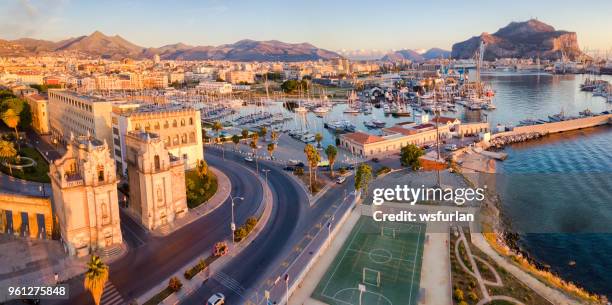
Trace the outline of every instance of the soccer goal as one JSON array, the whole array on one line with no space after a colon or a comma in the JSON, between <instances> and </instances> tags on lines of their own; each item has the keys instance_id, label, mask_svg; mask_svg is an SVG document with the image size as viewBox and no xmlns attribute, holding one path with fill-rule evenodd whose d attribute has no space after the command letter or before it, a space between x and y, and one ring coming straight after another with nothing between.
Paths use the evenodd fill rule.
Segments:
<instances>
[{"instance_id":1,"label":"soccer goal","mask_svg":"<svg viewBox=\"0 0 612 305\"><path fill-rule=\"evenodd\" d=\"M395 239L396 237L396 231L398 231L394 228L381 226L381 236L384 237L391 238Z\"/></svg>"},{"instance_id":2,"label":"soccer goal","mask_svg":"<svg viewBox=\"0 0 612 305\"><path fill-rule=\"evenodd\" d=\"M364 267L363 270L363 277L362 282L365 284L377 287L380 287L381 283L381 275L380 271Z\"/></svg>"}]
</instances>

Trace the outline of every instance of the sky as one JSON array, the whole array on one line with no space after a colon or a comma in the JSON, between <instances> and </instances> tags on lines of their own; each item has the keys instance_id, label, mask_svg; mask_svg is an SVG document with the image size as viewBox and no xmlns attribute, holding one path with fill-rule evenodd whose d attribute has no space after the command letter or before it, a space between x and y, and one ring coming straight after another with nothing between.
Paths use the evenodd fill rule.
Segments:
<instances>
[{"instance_id":1,"label":"sky","mask_svg":"<svg viewBox=\"0 0 612 305\"><path fill-rule=\"evenodd\" d=\"M581 1L551 0L453 0L432 0L428 1L400 0L396 1L292 0L175 0L171 1L151 0L0 0L0 39L13 39L27 37L51 40L57 40L89 34L97 30L109 35L119 35L136 44L145 47L156 47L181 42L192 45L216 45L234 42L243 39L268 40L274 39L289 42L308 42L322 48L337 51L377 52L402 49L427 49L433 47L450 49L452 44L484 32L491 33L513 21L524 21L534 17L559 29L577 32L580 47L612 52L612 0L585 0Z\"/></svg>"}]
</instances>

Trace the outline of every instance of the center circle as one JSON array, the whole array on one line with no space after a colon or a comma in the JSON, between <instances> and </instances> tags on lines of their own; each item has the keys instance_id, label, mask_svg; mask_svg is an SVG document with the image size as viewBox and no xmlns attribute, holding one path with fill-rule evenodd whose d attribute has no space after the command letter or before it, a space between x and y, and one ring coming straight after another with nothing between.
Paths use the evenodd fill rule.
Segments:
<instances>
[{"instance_id":1,"label":"center circle","mask_svg":"<svg viewBox=\"0 0 612 305\"><path fill-rule=\"evenodd\" d=\"M369 252L369 259L376 263L383 264L388 262L392 260L392 255L388 250L382 249L378 248L380 249L374 249Z\"/></svg>"}]
</instances>

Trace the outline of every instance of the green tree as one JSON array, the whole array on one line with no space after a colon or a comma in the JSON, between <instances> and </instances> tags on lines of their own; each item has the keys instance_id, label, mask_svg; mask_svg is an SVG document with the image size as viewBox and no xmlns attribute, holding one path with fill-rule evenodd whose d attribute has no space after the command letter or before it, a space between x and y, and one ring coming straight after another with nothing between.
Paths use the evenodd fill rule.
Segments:
<instances>
[{"instance_id":1,"label":"green tree","mask_svg":"<svg viewBox=\"0 0 612 305\"><path fill-rule=\"evenodd\" d=\"M223 125L218 121L216 121L213 123L212 130L215 132L217 140L219 137L219 132L223 129Z\"/></svg>"},{"instance_id":2,"label":"green tree","mask_svg":"<svg viewBox=\"0 0 612 305\"><path fill-rule=\"evenodd\" d=\"M9 161L13 159L17 154L17 153L12 142L0 140L0 160ZM9 171L12 176L12 167L9 166Z\"/></svg>"},{"instance_id":3,"label":"green tree","mask_svg":"<svg viewBox=\"0 0 612 305\"><path fill-rule=\"evenodd\" d=\"M357 171L355 175L355 189L357 190L361 190L363 195L367 194L368 186L369 184L372 179L372 167L367 164L363 163L358 166Z\"/></svg>"},{"instance_id":4,"label":"green tree","mask_svg":"<svg viewBox=\"0 0 612 305\"><path fill-rule=\"evenodd\" d=\"M312 145L311 144L307 144L304 149L304 152L308 161L309 171L309 182L311 190L311 193L314 189L313 184L313 172L314 174L314 181L316 184L316 169L321 159L320 154L316 148Z\"/></svg>"},{"instance_id":5,"label":"green tree","mask_svg":"<svg viewBox=\"0 0 612 305\"><path fill-rule=\"evenodd\" d=\"M325 150L325 153L329 161L330 169L330 173L333 179L334 175L334 165L335 161L338 151L336 147L330 144L330 145L327 146Z\"/></svg>"},{"instance_id":6,"label":"green tree","mask_svg":"<svg viewBox=\"0 0 612 305\"><path fill-rule=\"evenodd\" d=\"M204 179L208 174L208 166L206 161L204 160L198 160L196 163L196 169L198 176L200 179Z\"/></svg>"},{"instance_id":7,"label":"green tree","mask_svg":"<svg viewBox=\"0 0 612 305\"><path fill-rule=\"evenodd\" d=\"M244 128L246 129L242 129L241 134L243 139L247 139L247 138L249 134L249 133L248 129Z\"/></svg>"},{"instance_id":8,"label":"green tree","mask_svg":"<svg viewBox=\"0 0 612 305\"><path fill-rule=\"evenodd\" d=\"M274 143L269 143L267 146L267 150L271 159L272 159L273 155L273 153L275 149L276 148Z\"/></svg>"},{"instance_id":9,"label":"green tree","mask_svg":"<svg viewBox=\"0 0 612 305\"><path fill-rule=\"evenodd\" d=\"M265 127L261 127L259 131L259 136L263 138L265 138L265 137L267 134L267 128Z\"/></svg>"},{"instance_id":10,"label":"green tree","mask_svg":"<svg viewBox=\"0 0 612 305\"><path fill-rule=\"evenodd\" d=\"M179 278L175 276L171 277L168 284L168 288L173 292L177 292L181 289L183 285Z\"/></svg>"},{"instance_id":11,"label":"green tree","mask_svg":"<svg viewBox=\"0 0 612 305\"><path fill-rule=\"evenodd\" d=\"M234 134L231 139L235 146L235 149L237 149L238 145L240 142L240 138L239 136Z\"/></svg>"},{"instance_id":12,"label":"green tree","mask_svg":"<svg viewBox=\"0 0 612 305\"><path fill-rule=\"evenodd\" d=\"M317 143L317 147L321 147L321 142L323 139L323 137L321 133L316 133L315 136L315 140Z\"/></svg>"},{"instance_id":13,"label":"green tree","mask_svg":"<svg viewBox=\"0 0 612 305\"><path fill-rule=\"evenodd\" d=\"M18 130L17 128L20 120L20 118L16 112L11 108L10 108L4 112L2 116L2 119L6 125L10 128L14 129L17 143L19 143L19 139Z\"/></svg>"},{"instance_id":14,"label":"green tree","mask_svg":"<svg viewBox=\"0 0 612 305\"><path fill-rule=\"evenodd\" d=\"M97 255L92 255L91 259L87 264L87 270L85 274L84 285L85 289L91 292L93 298L96 305L100 305L101 296L102 296L105 284L107 282L109 273L108 268Z\"/></svg>"},{"instance_id":15,"label":"green tree","mask_svg":"<svg viewBox=\"0 0 612 305\"><path fill-rule=\"evenodd\" d=\"M413 144L409 144L401 149L400 156L401 165L406 167L410 166L412 170L418 170L420 167L420 157L424 155L424 150Z\"/></svg>"}]
</instances>

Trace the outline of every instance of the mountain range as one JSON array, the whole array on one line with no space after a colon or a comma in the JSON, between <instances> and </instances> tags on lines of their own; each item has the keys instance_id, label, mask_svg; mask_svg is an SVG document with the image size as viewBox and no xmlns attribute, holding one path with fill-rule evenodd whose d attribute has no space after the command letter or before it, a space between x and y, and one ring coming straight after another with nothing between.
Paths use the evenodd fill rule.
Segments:
<instances>
[{"instance_id":1,"label":"mountain range","mask_svg":"<svg viewBox=\"0 0 612 305\"><path fill-rule=\"evenodd\" d=\"M472 37L462 42L456 43L452 46L452 58L461 59L473 58L482 41L485 45L484 60L493 60L497 58L533 58L538 57L544 59L549 59L553 60L562 58L564 56L573 60L578 58L584 56L578 45L576 33L561 30L557 30L553 27L538 20L533 19L523 22L512 22L499 30L493 34L483 33L481 35Z\"/></svg>"},{"instance_id":2,"label":"mountain range","mask_svg":"<svg viewBox=\"0 0 612 305\"><path fill-rule=\"evenodd\" d=\"M422 53L415 50L406 49L393 52L387 54L380 59L386 61L393 61L410 60L414 62L420 62L432 59L443 58L448 58L452 52L438 48L432 48Z\"/></svg>"},{"instance_id":3,"label":"mountain range","mask_svg":"<svg viewBox=\"0 0 612 305\"><path fill-rule=\"evenodd\" d=\"M216 46L192 46L180 43L165 46L158 48L145 48L132 43L118 35L109 36L97 31L87 36L81 36L56 42L26 38L14 40L0 40L0 56L26 56L63 53L77 55L82 57L116 59L131 58L135 59L150 58L157 54L163 59L201 60L260 61L299 61L337 58L341 56L334 52L318 48L308 43L287 43L274 40L267 41L241 40L235 43Z\"/></svg>"}]
</instances>

